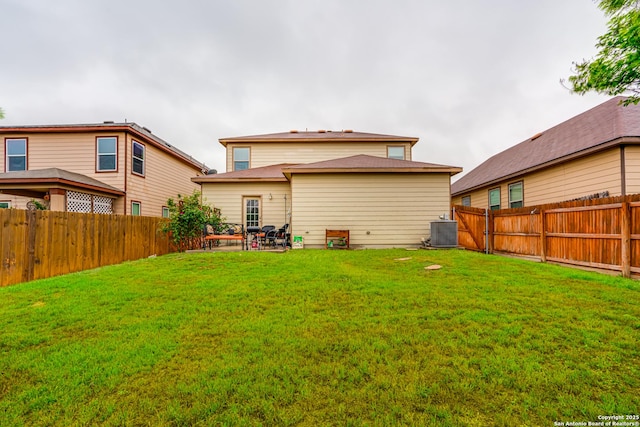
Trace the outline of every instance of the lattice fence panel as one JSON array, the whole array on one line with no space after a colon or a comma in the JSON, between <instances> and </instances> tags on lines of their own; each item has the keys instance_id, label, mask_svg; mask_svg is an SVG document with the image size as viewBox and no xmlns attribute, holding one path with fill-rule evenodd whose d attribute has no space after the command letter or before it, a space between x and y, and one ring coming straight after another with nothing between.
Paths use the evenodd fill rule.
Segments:
<instances>
[{"instance_id":1,"label":"lattice fence panel","mask_svg":"<svg viewBox=\"0 0 640 427\"><path fill-rule=\"evenodd\" d=\"M98 196L94 196L93 207L94 213L105 214L112 214L113 210L112 205L113 199L106 197Z\"/></svg>"},{"instance_id":2,"label":"lattice fence panel","mask_svg":"<svg viewBox=\"0 0 640 427\"><path fill-rule=\"evenodd\" d=\"M92 209L92 196L89 194L71 191L67 191L67 211L72 212L91 213Z\"/></svg>"}]
</instances>

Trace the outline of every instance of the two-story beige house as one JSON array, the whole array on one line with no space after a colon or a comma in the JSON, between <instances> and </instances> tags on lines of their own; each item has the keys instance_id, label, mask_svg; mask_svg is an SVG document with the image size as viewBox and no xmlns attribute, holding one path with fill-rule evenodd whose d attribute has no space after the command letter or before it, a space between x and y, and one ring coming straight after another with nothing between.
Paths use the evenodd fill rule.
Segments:
<instances>
[{"instance_id":1,"label":"two-story beige house","mask_svg":"<svg viewBox=\"0 0 640 427\"><path fill-rule=\"evenodd\" d=\"M180 194L190 194L200 186L190 179L195 175L203 175L207 170L206 166L153 134L150 130L133 123L104 122L99 124L36 126L0 126L0 141L3 145L3 154L0 163L0 208L26 208L37 204L47 206L50 210L61 211L153 216L168 216L166 201Z\"/></svg>"},{"instance_id":2,"label":"two-story beige house","mask_svg":"<svg viewBox=\"0 0 640 427\"><path fill-rule=\"evenodd\" d=\"M304 247L325 247L326 230L349 230L351 247L402 247L419 246L422 239L430 236L430 223L449 211L450 199L450 177L462 170L458 167L411 161L412 147L418 142L418 138L344 131L292 131L283 133L219 139L220 143L226 147L228 172L192 178L194 182L201 184L203 199L221 212L227 220L253 227L290 225L291 235L304 237Z\"/></svg>"},{"instance_id":3,"label":"two-story beige house","mask_svg":"<svg viewBox=\"0 0 640 427\"><path fill-rule=\"evenodd\" d=\"M616 196L640 193L640 105L623 106L624 97L616 97L562 123L539 133L512 147L495 155L452 184L452 200L454 204L471 206L486 209L504 209L558 202L576 199L603 196Z\"/></svg>"}]
</instances>

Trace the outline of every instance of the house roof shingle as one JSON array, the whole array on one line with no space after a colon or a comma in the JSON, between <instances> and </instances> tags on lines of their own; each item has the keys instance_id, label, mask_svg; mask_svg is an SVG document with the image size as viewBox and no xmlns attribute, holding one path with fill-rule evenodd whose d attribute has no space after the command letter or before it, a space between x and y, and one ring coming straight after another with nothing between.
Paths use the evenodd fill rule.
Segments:
<instances>
[{"instance_id":1,"label":"house roof shingle","mask_svg":"<svg viewBox=\"0 0 640 427\"><path fill-rule=\"evenodd\" d=\"M287 179L282 172L282 169L287 167L294 166L294 164L278 164L267 166L216 174L195 177L191 179L194 182L199 183L222 182L235 182L262 181L274 182L281 181L286 182Z\"/></svg>"},{"instance_id":2,"label":"house roof shingle","mask_svg":"<svg viewBox=\"0 0 640 427\"><path fill-rule=\"evenodd\" d=\"M452 195L454 196L496 183L501 180L513 177L549 166L559 162L619 144L623 138L640 137L640 105L621 106L624 97L615 97L593 108L493 156L452 184Z\"/></svg>"},{"instance_id":3,"label":"house roof shingle","mask_svg":"<svg viewBox=\"0 0 640 427\"><path fill-rule=\"evenodd\" d=\"M219 142L226 147L228 143L249 143L272 142L315 142L319 143L336 142L370 142L374 141L378 142L383 141L389 142L404 143L409 142L412 146L418 142L419 138L356 132L349 130L333 131L329 130L309 131L295 131L293 130L288 132L236 137L224 138L219 139Z\"/></svg>"},{"instance_id":4,"label":"house roof shingle","mask_svg":"<svg viewBox=\"0 0 640 427\"><path fill-rule=\"evenodd\" d=\"M37 170L19 171L0 173L0 185L4 187L8 185L43 184L43 185L58 184L62 184L74 187L78 187L115 195L124 195L125 193L117 188L104 183L91 177L57 168L46 168Z\"/></svg>"},{"instance_id":5,"label":"house roof shingle","mask_svg":"<svg viewBox=\"0 0 640 427\"><path fill-rule=\"evenodd\" d=\"M462 168L452 166L404 160L386 158L360 154L348 157L306 164L297 165L284 168L284 173L288 176L293 173L327 173L344 172L354 173L373 172L377 173L384 172L392 172L396 173L403 172L421 173L438 172L443 172L454 174L461 172Z\"/></svg>"}]
</instances>

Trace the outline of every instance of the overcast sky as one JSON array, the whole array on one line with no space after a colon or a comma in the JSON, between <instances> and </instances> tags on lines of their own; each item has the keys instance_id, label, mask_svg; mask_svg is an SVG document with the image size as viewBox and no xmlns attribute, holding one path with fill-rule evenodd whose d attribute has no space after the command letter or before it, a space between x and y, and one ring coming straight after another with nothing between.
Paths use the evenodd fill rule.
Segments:
<instances>
[{"instance_id":1,"label":"overcast sky","mask_svg":"<svg viewBox=\"0 0 640 427\"><path fill-rule=\"evenodd\" d=\"M606 19L593 0L225 0L0 0L0 104L6 116L0 125L38 125L132 121L151 129L153 133L221 172L225 172L224 151L218 138L309 129L351 130L421 138L413 152L413 160L459 166L468 172L488 157L609 99L601 95L574 96L559 81L571 74L572 62L595 56L597 37L606 31Z\"/></svg>"}]
</instances>

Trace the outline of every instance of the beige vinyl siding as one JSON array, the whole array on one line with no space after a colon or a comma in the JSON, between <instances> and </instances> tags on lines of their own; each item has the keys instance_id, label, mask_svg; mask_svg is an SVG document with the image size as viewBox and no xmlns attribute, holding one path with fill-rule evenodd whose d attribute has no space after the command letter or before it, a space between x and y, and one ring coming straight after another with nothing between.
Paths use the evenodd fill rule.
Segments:
<instances>
[{"instance_id":1,"label":"beige vinyl siding","mask_svg":"<svg viewBox=\"0 0 640 427\"><path fill-rule=\"evenodd\" d=\"M421 244L421 238L427 238L430 234L430 222L439 219L440 215L449 212L450 200L449 186L450 178L448 174L295 174L292 178L292 234L303 236L305 247L325 247L325 229L349 229L352 248L362 247L375 248L417 246Z\"/></svg>"},{"instance_id":2,"label":"beige vinyl siding","mask_svg":"<svg viewBox=\"0 0 640 427\"><path fill-rule=\"evenodd\" d=\"M624 148L625 158L626 186L626 194L636 194L640 193L640 146L627 146Z\"/></svg>"},{"instance_id":3,"label":"beige vinyl siding","mask_svg":"<svg viewBox=\"0 0 640 427\"><path fill-rule=\"evenodd\" d=\"M591 156L571 161L527 176L525 180L524 191L525 205L533 205L565 201L606 191L612 196L617 196L621 194L621 184L620 153L618 147Z\"/></svg>"},{"instance_id":4,"label":"beige vinyl siding","mask_svg":"<svg viewBox=\"0 0 640 427\"><path fill-rule=\"evenodd\" d=\"M132 200L141 202L141 216L162 216L162 206L167 206L167 198L177 199L178 195L190 195L196 190L200 190L200 185L192 182L191 178L203 174L200 170L178 161L168 154L150 144L142 142L134 138L137 142L141 142L145 146L144 177L130 172L132 160L131 150L132 146L131 138L129 138L127 154L127 198L128 202L127 213L130 214L130 204Z\"/></svg>"},{"instance_id":5,"label":"beige vinyl siding","mask_svg":"<svg viewBox=\"0 0 640 427\"><path fill-rule=\"evenodd\" d=\"M405 146L406 160L411 160L411 147L410 143L403 144L399 143L377 142L373 143L367 142L319 142L315 143L291 142L276 142L272 143L236 143L227 145L227 172L233 171L233 161L232 157L233 147L250 147L250 167L254 168L284 163L308 163L329 160L363 154L381 157L387 157L387 149L388 145L399 146Z\"/></svg>"},{"instance_id":6,"label":"beige vinyl siding","mask_svg":"<svg viewBox=\"0 0 640 427\"><path fill-rule=\"evenodd\" d=\"M470 195L471 197L471 206L483 209L488 209L488 189L481 189L469 193L465 193L456 197L452 198L452 205L462 205L462 197ZM501 188L501 209L506 208L507 205L505 204L504 195L506 186L504 184ZM490 188L495 188L498 186L495 185Z\"/></svg>"},{"instance_id":7,"label":"beige vinyl siding","mask_svg":"<svg viewBox=\"0 0 640 427\"><path fill-rule=\"evenodd\" d=\"M124 189L124 148L125 134L121 132L108 133L110 134L86 133L75 133L27 134L28 140L28 169L33 170L49 168L53 167L85 175L120 189ZM114 136L118 138L118 172L96 172L96 137L105 137Z\"/></svg>"},{"instance_id":8,"label":"beige vinyl siding","mask_svg":"<svg viewBox=\"0 0 640 427\"><path fill-rule=\"evenodd\" d=\"M619 148L614 148L603 152L574 160L517 178L506 181L500 182L501 196L501 209L509 208L508 191L509 184L523 181L524 205L528 206L565 201L607 191L612 196L621 196L621 179L620 156ZM640 150L633 147L627 147L627 193L631 194L630 188L640 190L640 171L634 164L640 165ZM484 209L488 208L488 190L499 186L495 184L485 188L454 197L452 203L460 205L462 196L471 194L471 206Z\"/></svg>"},{"instance_id":9,"label":"beige vinyl siding","mask_svg":"<svg viewBox=\"0 0 640 427\"><path fill-rule=\"evenodd\" d=\"M285 224L285 218L289 219L288 215L291 210L291 192L288 182L273 182L269 183L202 183L203 203L221 210L222 215L228 223L243 223L243 196L261 198L260 225L273 225L278 228Z\"/></svg>"}]
</instances>

